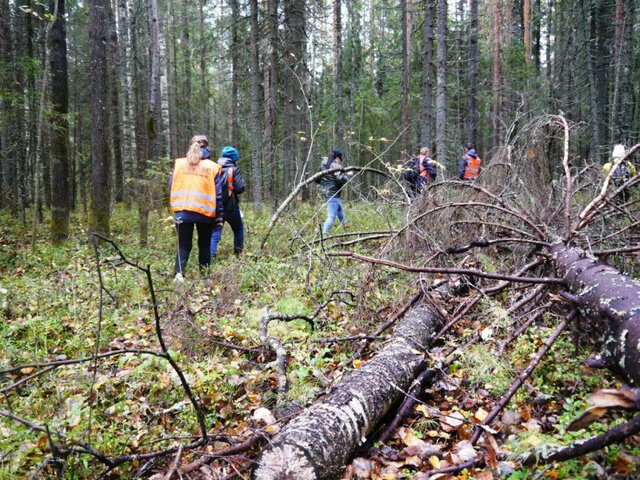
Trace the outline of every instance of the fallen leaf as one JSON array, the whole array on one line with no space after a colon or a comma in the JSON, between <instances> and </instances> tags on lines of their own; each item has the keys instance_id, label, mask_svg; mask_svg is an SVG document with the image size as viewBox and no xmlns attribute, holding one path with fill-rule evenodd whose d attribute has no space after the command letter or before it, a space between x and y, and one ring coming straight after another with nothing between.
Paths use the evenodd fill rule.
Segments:
<instances>
[{"instance_id":1,"label":"fallen leaf","mask_svg":"<svg viewBox=\"0 0 640 480\"><path fill-rule=\"evenodd\" d=\"M441 464L440 460L436 455L429 457L429 462L433 467L435 469L439 469Z\"/></svg>"},{"instance_id":2,"label":"fallen leaf","mask_svg":"<svg viewBox=\"0 0 640 480\"><path fill-rule=\"evenodd\" d=\"M608 408L631 408L635 407L638 400L638 395L637 391L628 389L603 389L591 395L587 400L588 402L597 407Z\"/></svg>"},{"instance_id":3,"label":"fallen leaf","mask_svg":"<svg viewBox=\"0 0 640 480\"><path fill-rule=\"evenodd\" d=\"M605 415L608 409L593 406L589 408L582 413L567 426L567 431L576 431L585 428Z\"/></svg>"},{"instance_id":4,"label":"fallen leaf","mask_svg":"<svg viewBox=\"0 0 640 480\"><path fill-rule=\"evenodd\" d=\"M479 408L474 414L474 416L478 421L482 422L488 416L488 412L482 408Z\"/></svg>"}]
</instances>

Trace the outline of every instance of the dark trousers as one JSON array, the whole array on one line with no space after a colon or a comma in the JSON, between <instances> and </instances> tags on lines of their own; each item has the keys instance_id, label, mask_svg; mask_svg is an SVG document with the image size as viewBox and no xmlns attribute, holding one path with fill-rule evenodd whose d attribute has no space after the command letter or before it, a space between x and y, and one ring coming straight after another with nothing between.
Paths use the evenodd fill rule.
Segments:
<instances>
[{"instance_id":1,"label":"dark trousers","mask_svg":"<svg viewBox=\"0 0 640 480\"><path fill-rule=\"evenodd\" d=\"M210 242L214 224L209 222L181 222L176 224L176 228L178 236L178 253L176 257L174 269L176 273L185 273L186 267L192 248L194 225L198 234L199 264L201 268L209 266L210 262Z\"/></svg>"},{"instance_id":2,"label":"dark trousers","mask_svg":"<svg viewBox=\"0 0 640 480\"><path fill-rule=\"evenodd\" d=\"M244 243L244 228L242 216L239 208L235 208L231 210L224 210L224 221L230 225L232 229L234 237L234 252L237 253L242 252ZM223 228L222 226L218 229L213 231L211 239L210 251L211 257L216 258L217 250L221 237Z\"/></svg>"}]
</instances>

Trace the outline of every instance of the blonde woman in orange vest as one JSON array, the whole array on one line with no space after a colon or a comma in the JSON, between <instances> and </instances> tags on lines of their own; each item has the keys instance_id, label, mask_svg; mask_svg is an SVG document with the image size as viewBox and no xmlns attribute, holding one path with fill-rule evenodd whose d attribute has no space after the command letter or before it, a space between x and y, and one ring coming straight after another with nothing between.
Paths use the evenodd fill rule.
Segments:
<instances>
[{"instance_id":1,"label":"blonde woman in orange vest","mask_svg":"<svg viewBox=\"0 0 640 480\"><path fill-rule=\"evenodd\" d=\"M178 251L175 262L175 281L183 282L187 262L191 253L194 227L198 233L199 264L201 268L206 267L210 264L210 248L211 236L214 228L223 223L221 176L221 168L209 158L208 141L206 136L202 135L192 137L186 157L176 159L173 174L170 181L170 201L178 236Z\"/></svg>"}]
</instances>

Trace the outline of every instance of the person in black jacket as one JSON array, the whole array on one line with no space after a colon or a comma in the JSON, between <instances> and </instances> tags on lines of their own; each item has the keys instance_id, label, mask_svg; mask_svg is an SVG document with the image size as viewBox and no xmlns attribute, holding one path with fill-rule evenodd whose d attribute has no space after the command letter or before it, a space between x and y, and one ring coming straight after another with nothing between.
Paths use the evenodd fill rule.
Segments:
<instances>
[{"instance_id":1,"label":"person in black jacket","mask_svg":"<svg viewBox=\"0 0 640 480\"><path fill-rule=\"evenodd\" d=\"M348 225L340 199L341 189L347 182L352 174L352 172L338 172L327 174L322 176L320 180L321 188L321 193L327 202L327 218L323 227L323 234L326 235L332 227L336 217L340 220L345 227ZM341 167L342 159L342 152L338 150L333 150L331 155L320 167L325 170Z\"/></svg>"},{"instance_id":2,"label":"person in black jacket","mask_svg":"<svg viewBox=\"0 0 640 480\"><path fill-rule=\"evenodd\" d=\"M229 146L225 146L222 151L222 156L218 160L218 164L222 169L222 182L223 216L225 222L231 226L234 236L234 253L237 255L243 251L244 245L244 227L243 220L239 205L239 195L244 192L245 187L240 170L237 165L239 158L239 152L233 147ZM222 233L223 228L223 224L216 228L212 233L210 250L211 258L215 258Z\"/></svg>"}]
</instances>

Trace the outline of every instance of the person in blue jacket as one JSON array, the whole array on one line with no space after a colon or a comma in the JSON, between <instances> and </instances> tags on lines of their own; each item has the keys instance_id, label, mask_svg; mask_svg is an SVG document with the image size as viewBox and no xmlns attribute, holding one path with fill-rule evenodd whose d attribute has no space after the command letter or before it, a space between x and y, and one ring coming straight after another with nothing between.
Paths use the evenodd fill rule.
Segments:
<instances>
[{"instance_id":1,"label":"person in blue jacket","mask_svg":"<svg viewBox=\"0 0 640 480\"><path fill-rule=\"evenodd\" d=\"M239 205L239 195L245 191L245 185L239 168L237 164L239 160L239 153L233 146L225 146L222 150L221 158L218 159L218 164L222 169L222 179L223 217L225 222L229 223L232 229L234 237L234 252L237 256L244 250L244 227L242 215ZM221 237L224 223L220 223L214 230L211 237L210 252L212 258L216 257L218 247Z\"/></svg>"}]
</instances>

